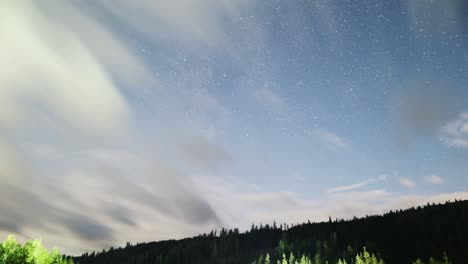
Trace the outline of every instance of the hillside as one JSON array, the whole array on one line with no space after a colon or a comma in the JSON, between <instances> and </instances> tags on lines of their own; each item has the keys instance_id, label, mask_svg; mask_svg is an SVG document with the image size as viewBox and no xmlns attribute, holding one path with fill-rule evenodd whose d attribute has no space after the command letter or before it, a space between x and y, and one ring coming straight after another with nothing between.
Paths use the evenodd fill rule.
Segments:
<instances>
[{"instance_id":1,"label":"hillside","mask_svg":"<svg viewBox=\"0 0 468 264\"><path fill-rule=\"evenodd\" d=\"M186 239L144 243L133 245L128 244L125 248L111 249L96 253L86 253L79 257L75 257L75 263L85 264L124 263L146 264L179 263L201 264L218 263L250 263L268 252L274 264L283 253L299 255L304 254L313 256L319 253L322 261L336 262L338 258L350 259L364 247L375 253L387 263L411 263L418 258L427 260L431 257L441 257L445 252L453 263L467 263L468 255L468 201L456 201L443 204L434 204L392 212L377 216L368 216L345 221L337 219L319 223L306 223L294 226L278 225L252 226L251 230L241 234L237 229L233 230L223 230Z\"/></svg>"}]
</instances>

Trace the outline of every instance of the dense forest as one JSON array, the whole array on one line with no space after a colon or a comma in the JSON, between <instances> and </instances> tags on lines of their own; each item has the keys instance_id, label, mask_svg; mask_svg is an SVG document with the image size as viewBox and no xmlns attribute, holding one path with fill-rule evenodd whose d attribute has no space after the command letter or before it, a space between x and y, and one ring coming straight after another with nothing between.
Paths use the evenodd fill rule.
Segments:
<instances>
[{"instance_id":1,"label":"dense forest","mask_svg":"<svg viewBox=\"0 0 468 264\"><path fill-rule=\"evenodd\" d=\"M456 201L443 204L428 204L423 207L411 208L403 210L391 211L383 215L374 215L347 220L330 218L327 222L313 223L309 222L297 225L279 224L252 226L250 230L241 234L238 229L214 231L191 238L137 244L132 246L129 242L124 248L112 248L98 252L86 253L73 259L79 264L130 263L134 264L147 263L155 264L175 263L205 264L252 263L302 263L320 264L331 263L396 263L451 263L468 263L468 201ZM297 261L293 256L298 256ZM289 261L292 255L293 261Z\"/></svg>"}]
</instances>

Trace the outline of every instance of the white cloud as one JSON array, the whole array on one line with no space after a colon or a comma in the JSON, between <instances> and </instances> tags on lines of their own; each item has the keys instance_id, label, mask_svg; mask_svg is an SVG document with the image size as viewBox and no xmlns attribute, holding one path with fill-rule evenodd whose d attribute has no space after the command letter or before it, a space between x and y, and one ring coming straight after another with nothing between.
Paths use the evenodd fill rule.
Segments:
<instances>
[{"instance_id":1,"label":"white cloud","mask_svg":"<svg viewBox=\"0 0 468 264\"><path fill-rule=\"evenodd\" d=\"M101 19L96 19L95 14L87 4L56 1L18 1L11 2L0 1L0 103L0 197L0 235L4 236L5 232L14 232L24 239L31 236L44 238L50 246L57 245L67 253L76 253L125 243L122 239L136 241L174 238L197 234L201 229L219 225L218 219L210 204L190 183L183 172L189 160L180 158L175 166L159 156L167 153L154 148L154 135L146 139L144 133L134 130L132 96L145 97L148 90L160 84L152 76L150 69L123 37ZM207 111L216 111L219 107L216 98L204 93L190 97L203 103ZM215 162L216 146L201 142L195 147L205 150L204 165L211 166L210 161ZM209 12L209 8L205 6L199 12ZM207 26L194 23L190 27ZM191 130L183 128L186 134L190 134ZM157 139L164 141L160 133ZM220 24L213 22L215 28ZM182 138L171 136L177 140Z\"/></svg>"},{"instance_id":2,"label":"white cloud","mask_svg":"<svg viewBox=\"0 0 468 264\"><path fill-rule=\"evenodd\" d=\"M468 149L468 112L462 112L457 119L452 121L448 123L441 129L440 134L440 140L449 146L454 147Z\"/></svg>"},{"instance_id":3,"label":"white cloud","mask_svg":"<svg viewBox=\"0 0 468 264\"><path fill-rule=\"evenodd\" d=\"M318 129L314 131L316 132L315 133L319 138L321 140L325 143L342 149L347 149L349 146L348 142L343 138L331 132L324 129Z\"/></svg>"},{"instance_id":4,"label":"white cloud","mask_svg":"<svg viewBox=\"0 0 468 264\"><path fill-rule=\"evenodd\" d=\"M444 183L444 180L440 177L436 175L432 175L425 177L425 179L428 183L435 184L440 184Z\"/></svg>"},{"instance_id":5,"label":"white cloud","mask_svg":"<svg viewBox=\"0 0 468 264\"><path fill-rule=\"evenodd\" d=\"M275 219L277 223L295 223L306 222L308 218L312 221L326 221L329 216L348 219L354 216L360 217L370 214L380 214L397 209L408 208L429 203L443 203L449 200L462 199L468 199L468 192L457 192L432 195L407 195L399 196L391 193L384 189L374 189L362 191L357 190L353 191L337 193L324 197L311 199L302 197L295 192L275 191L268 191L248 188L244 183L231 179L216 177L197 177L197 186L213 204L225 224L231 227L240 227L242 231L248 229L252 223L261 224L271 224ZM218 186L216 189L211 186Z\"/></svg>"},{"instance_id":6,"label":"white cloud","mask_svg":"<svg viewBox=\"0 0 468 264\"><path fill-rule=\"evenodd\" d=\"M329 197L333 200L343 200L364 201L373 201L373 202L387 198L390 194L384 189L372 189L374 190L358 191L353 191L334 193Z\"/></svg>"},{"instance_id":7,"label":"white cloud","mask_svg":"<svg viewBox=\"0 0 468 264\"><path fill-rule=\"evenodd\" d=\"M401 184L407 188L411 189L415 188L416 185L415 184L413 181L407 178L400 178L399 180L400 184Z\"/></svg>"},{"instance_id":8,"label":"white cloud","mask_svg":"<svg viewBox=\"0 0 468 264\"><path fill-rule=\"evenodd\" d=\"M371 183L376 183L384 181L387 179L385 175L382 175L376 178L370 178L358 183L353 184L349 185L338 186L330 189L326 192L330 193L333 193L349 191L359 189L366 186Z\"/></svg>"},{"instance_id":9,"label":"white cloud","mask_svg":"<svg viewBox=\"0 0 468 264\"><path fill-rule=\"evenodd\" d=\"M193 0L163 0L157 1L143 0L136 3L125 1L101 2L100 4L117 16L134 30L159 42L169 39L191 45L199 43L213 46L224 42L227 38L222 26L231 19L239 19L240 14L243 9L251 5L255 1L241 0L205 0L201 1Z\"/></svg>"},{"instance_id":10,"label":"white cloud","mask_svg":"<svg viewBox=\"0 0 468 264\"><path fill-rule=\"evenodd\" d=\"M108 136L120 130L130 112L128 105L113 81L111 76L80 37L70 29L47 16L34 2L21 1L0 4L0 41L2 45L0 52L2 58L0 62L0 103L3 109L0 114L0 126L12 130L28 128L32 125L36 125L53 130L52 126L69 127L89 135L99 134Z\"/></svg>"}]
</instances>

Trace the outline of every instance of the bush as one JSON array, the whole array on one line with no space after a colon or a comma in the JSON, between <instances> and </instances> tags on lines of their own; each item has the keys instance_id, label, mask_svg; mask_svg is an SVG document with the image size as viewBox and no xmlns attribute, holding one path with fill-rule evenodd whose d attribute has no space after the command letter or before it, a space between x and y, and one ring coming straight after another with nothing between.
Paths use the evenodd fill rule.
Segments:
<instances>
[{"instance_id":1,"label":"bush","mask_svg":"<svg viewBox=\"0 0 468 264\"><path fill-rule=\"evenodd\" d=\"M48 250L44 248L40 240L33 240L29 241L23 246L19 243L17 241L14 235L9 235L5 241L0 245L0 264L73 264L73 261L70 259L64 258L60 253L57 248L55 248L49 252Z\"/></svg>"}]
</instances>

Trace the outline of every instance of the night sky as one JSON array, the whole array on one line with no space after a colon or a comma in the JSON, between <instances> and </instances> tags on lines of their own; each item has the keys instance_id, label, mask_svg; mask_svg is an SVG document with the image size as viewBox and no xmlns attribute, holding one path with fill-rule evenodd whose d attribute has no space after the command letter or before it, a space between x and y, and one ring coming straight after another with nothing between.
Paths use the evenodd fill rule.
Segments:
<instances>
[{"instance_id":1,"label":"night sky","mask_svg":"<svg viewBox=\"0 0 468 264\"><path fill-rule=\"evenodd\" d=\"M456 199L468 199L468 5L466 1L324 1L173 0L141 1L17 1L0 1L0 236L15 233L20 240L42 237L45 245L56 245L66 253L79 254L85 251L137 242L187 237L222 227L248 229L252 223L295 223L382 213L392 209Z\"/></svg>"}]
</instances>

